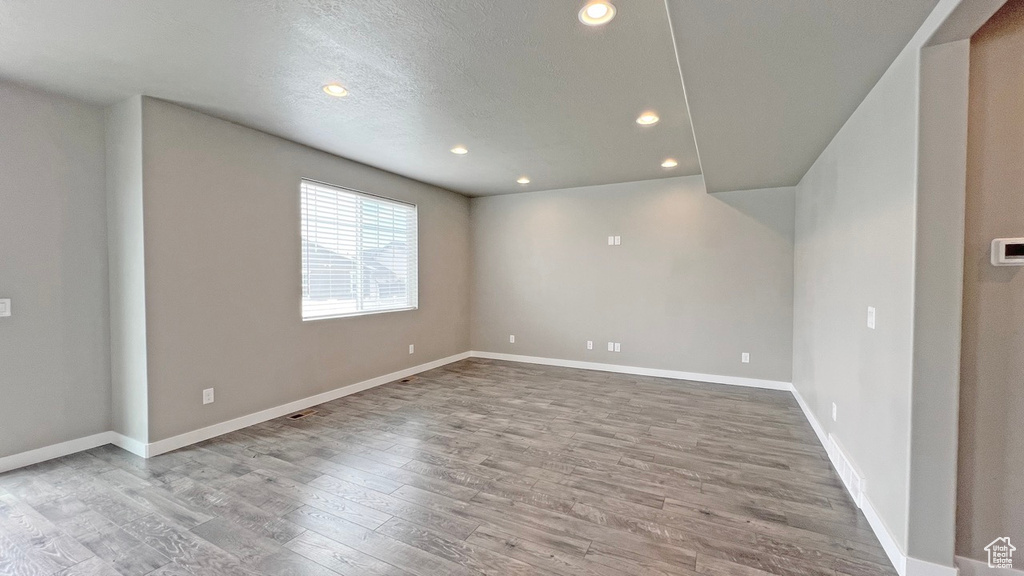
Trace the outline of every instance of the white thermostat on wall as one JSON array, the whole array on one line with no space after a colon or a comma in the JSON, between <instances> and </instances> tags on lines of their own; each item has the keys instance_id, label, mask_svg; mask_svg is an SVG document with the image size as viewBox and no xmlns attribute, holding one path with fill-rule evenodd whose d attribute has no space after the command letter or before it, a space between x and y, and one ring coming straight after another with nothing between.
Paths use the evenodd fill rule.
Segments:
<instances>
[{"instance_id":1,"label":"white thermostat on wall","mask_svg":"<svg viewBox=\"0 0 1024 576\"><path fill-rule=\"evenodd\" d=\"M991 263L995 266L1024 266L1024 238L997 238L992 241L991 250Z\"/></svg>"}]
</instances>

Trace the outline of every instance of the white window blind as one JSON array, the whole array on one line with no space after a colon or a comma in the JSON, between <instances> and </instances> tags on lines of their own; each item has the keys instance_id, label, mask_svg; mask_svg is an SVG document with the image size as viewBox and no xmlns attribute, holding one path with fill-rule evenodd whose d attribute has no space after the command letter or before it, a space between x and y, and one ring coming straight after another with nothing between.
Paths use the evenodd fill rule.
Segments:
<instances>
[{"instance_id":1,"label":"white window blind","mask_svg":"<svg viewBox=\"0 0 1024 576\"><path fill-rule=\"evenodd\" d=\"M320 319L380 312L413 309L417 307L417 208L413 205L315 182L303 180L301 185L302 313L304 320Z\"/></svg>"}]
</instances>

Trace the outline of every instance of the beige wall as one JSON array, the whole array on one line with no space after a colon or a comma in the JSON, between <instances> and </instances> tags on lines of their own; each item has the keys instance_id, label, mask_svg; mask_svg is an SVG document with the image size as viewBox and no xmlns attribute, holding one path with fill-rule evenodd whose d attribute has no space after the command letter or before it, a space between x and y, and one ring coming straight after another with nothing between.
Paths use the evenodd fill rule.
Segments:
<instances>
[{"instance_id":1,"label":"beige wall","mask_svg":"<svg viewBox=\"0 0 1024 576\"><path fill-rule=\"evenodd\" d=\"M789 382L791 378L793 192L791 188L707 195L698 176L472 199L473 303L472 342L474 350ZM621 342L621 353L607 352L608 341ZM608 235L621 236L621 246L607 246ZM740 363L742 351L751 353L750 364ZM594 341L594 350L586 350L586 340Z\"/></svg>"},{"instance_id":2,"label":"beige wall","mask_svg":"<svg viewBox=\"0 0 1024 576\"><path fill-rule=\"evenodd\" d=\"M346 160L158 100L143 99L143 161L149 397L149 442L155 441L467 350L469 311L469 201L466 197ZM419 219L419 310L308 322L301 321L299 181L304 177L415 203ZM216 388L216 403L202 406L202 389ZM408 355L408 344L416 344L416 354Z\"/></svg>"},{"instance_id":3,"label":"beige wall","mask_svg":"<svg viewBox=\"0 0 1024 576\"><path fill-rule=\"evenodd\" d=\"M102 109L64 98L0 83L0 298L12 298L13 316L0 319L0 457L110 430L110 387L104 175L104 119Z\"/></svg>"},{"instance_id":4,"label":"beige wall","mask_svg":"<svg viewBox=\"0 0 1024 576\"><path fill-rule=\"evenodd\" d=\"M960 452L957 527L957 554L981 560L985 558L984 546L997 537L1008 536L1020 550L1024 537L1024 343L1024 268L996 268L989 264L989 245L994 237L1024 237L1024 32L1024 0L1012 0L972 38L970 62L970 106L968 132L968 165L960 422Z\"/></svg>"}]
</instances>

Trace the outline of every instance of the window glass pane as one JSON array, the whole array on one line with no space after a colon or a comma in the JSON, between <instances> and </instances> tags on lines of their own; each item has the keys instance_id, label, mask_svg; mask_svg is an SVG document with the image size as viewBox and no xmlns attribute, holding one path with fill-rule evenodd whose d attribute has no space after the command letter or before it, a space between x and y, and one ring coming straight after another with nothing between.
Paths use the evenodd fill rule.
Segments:
<instances>
[{"instance_id":1,"label":"window glass pane","mask_svg":"<svg viewBox=\"0 0 1024 576\"><path fill-rule=\"evenodd\" d=\"M316 319L385 311L411 309L417 307L417 214L415 206L349 190L304 180L301 184L302 319Z\"/></svg>"}]
</instances>

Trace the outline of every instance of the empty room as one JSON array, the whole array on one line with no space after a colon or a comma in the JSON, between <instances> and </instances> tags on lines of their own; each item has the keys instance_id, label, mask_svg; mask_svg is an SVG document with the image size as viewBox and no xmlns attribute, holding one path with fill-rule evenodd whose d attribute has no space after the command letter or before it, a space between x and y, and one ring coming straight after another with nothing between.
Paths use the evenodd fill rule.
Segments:
<instances>
[{"instance_id":1,"label":"empty room","mask_svg":"<svg viewBox=\"0 0 1024 576\"><path fill-rule=\"evenodd\" d=\"M1024 0L0 0L0 576L1024 576L1024 471Z\"/></svg>"}]
</instances>

